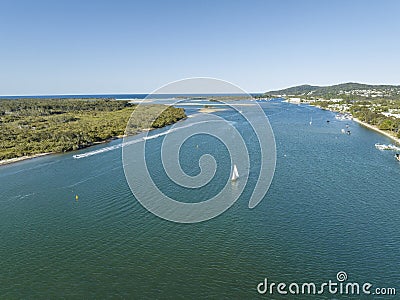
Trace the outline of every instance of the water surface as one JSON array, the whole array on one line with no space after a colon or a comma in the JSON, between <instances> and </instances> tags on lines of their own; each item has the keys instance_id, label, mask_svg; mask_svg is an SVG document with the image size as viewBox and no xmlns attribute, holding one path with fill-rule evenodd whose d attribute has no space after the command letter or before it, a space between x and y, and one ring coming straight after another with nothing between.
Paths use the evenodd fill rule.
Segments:
<instances>
[{"instance_id":1,"label":"water surface","mask_svg":"<svg viewBox=\"0 0 400 300\"><path fill-rule=\"evenodd\" d=\"M134 199L125 179L121 159L121 148L80 159L74 159L72 155L119 144L120 140L75 152L48 156L0 167L0 298L103 298L107 297L144 298L258 298L256 285L265 278L277 282L322 282L336 279L337 272L345 271L351 281L370 282L375 286L400 288L400 215L399 211L400 179L400 164L395 161L393 152L380 152L373 147L375 143L390 143L387 138L350 121L351 136L339 133L346 123L335 120L333 113L306 106L292 105L278 101L261 104L269 117L276 139L278 157L275 177L265 199L252 211L247 206L257 164L249 172L249 184L242 196L231 208L217 218L199 224L177 224L160 219L147 211ZM195 174L198 167L197 157L203 153L211 153L220 159L220 171L211 188L202 190L206 195L214 193L229 175L229 161L225 159L226 149L214 139L198 136L187 142L181 158L185 171ZM184 191L168 184L166 192L194 200L192 191ZM233 113L228 110L217 113L228 118ZM193 145L199 145L199 153L193 158ZM155 169L155 174L162 183L164 176ZM332 295L322 295L317 298L333 299ZM188 113L196 112L197 108L190 107ZM155 145L153 156L158 157Z\"/></svg>"}]
</instances>

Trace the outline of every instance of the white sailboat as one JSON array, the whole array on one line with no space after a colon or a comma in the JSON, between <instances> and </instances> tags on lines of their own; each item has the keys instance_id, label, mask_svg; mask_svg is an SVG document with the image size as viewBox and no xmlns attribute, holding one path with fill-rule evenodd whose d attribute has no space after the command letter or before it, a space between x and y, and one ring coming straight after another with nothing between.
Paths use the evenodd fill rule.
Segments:
<instances>
[{"instance_id":1,"label":"white sailboat","mask_svg":"<svg viewBox=\"0 0 400 300\"><path fill-rule=\"evenodd\" d=\"M312 124L312 116L309 123L311 126Z\"/></svg>"},{"instance_id":2,"label":"white sailboat","mask_svg":"<svg viewBox=\"0 0 400 300\"><path fill-rule=\"evenodd\" d=\"M234 181L235 181L239 178L239 174L237 168L237 167L235 164L233 168L232 176L231 180Z\"/></svg>"}]
</instances>

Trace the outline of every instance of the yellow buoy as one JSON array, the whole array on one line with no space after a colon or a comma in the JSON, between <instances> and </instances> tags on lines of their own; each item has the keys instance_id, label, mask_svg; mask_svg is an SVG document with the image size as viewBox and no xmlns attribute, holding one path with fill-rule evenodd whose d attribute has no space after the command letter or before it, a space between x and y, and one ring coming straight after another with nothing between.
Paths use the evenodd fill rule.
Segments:
<instances>
[{"instance_id":1,"label":"yellow buoy","mask_svg":"<svg viewBox=\"0 0 400 300\"><path fill-rule=\"evenodd\" d=\"M79 198L77 194L75 197L75 198L77 202Z\"/></svg>"}]
</instances>

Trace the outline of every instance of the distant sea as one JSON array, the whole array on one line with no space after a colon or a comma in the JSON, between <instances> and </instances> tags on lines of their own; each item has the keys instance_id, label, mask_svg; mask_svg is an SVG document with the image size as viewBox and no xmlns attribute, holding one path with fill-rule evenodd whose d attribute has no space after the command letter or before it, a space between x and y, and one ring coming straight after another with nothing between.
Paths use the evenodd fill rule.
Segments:
<instances>
[{"instance_id":1,"label":"distant sea","mask_svg":"<svg viewBox=\"0 0 400 300\"><path fill-rule=\"evenodd\" d=\"M67 99L74 98L72 99L92 98L90 99L97 98L111 98L120 100L131 99L143 99L147 97L168 97L168 98L180 96L201 97L212 96L216 96L213 94L148 94L144 93L142 94L96 94L74 95L26 95L20 96L16 95L8 96L0 96L0 99L56 99ZM221 96L239 96L239 94L218 94ZM252 93L252 95L260 95L257 93Z\"/></svg>"},{"instance_id":2,"label":"distant sea","mask_svg":"<svg viewBox=\"0 0 400 300\"><path fill-rule=\"evenodd\" d=\"M88 94L86 95L33 95L29 96L29 95L20 96L16 95L10 96L0 96L0 99L51 99L58 98L62 99L73 98L77 99L86 98L105 98L126 99L144 99L149 94Z\"/></svg>"}]
</instances>

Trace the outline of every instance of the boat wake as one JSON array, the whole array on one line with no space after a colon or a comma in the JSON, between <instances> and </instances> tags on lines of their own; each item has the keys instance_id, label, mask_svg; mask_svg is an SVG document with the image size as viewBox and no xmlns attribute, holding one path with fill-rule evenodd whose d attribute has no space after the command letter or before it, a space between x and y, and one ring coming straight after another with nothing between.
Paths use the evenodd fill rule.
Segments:
<instances>
[{"instance_id":1,"label":"boat wake","mask_svg":"<svg viewBox=\"0 0 400 300\"><path fill-rule=\"evenodd\" d=\"M200 121L202 122L197 122L175 128L170 129L164 132L162 132L157 134L146 136L130 141L121 143L116 145L106 147L92 151L80 154L77 154L73 155L74 160L75 159L79 159L84 158L103 153L118 149L122 147L154 139L161 137L176 131L196 125L203 123L205 123L208 121Z\"/></svg>"}]
</instances>

